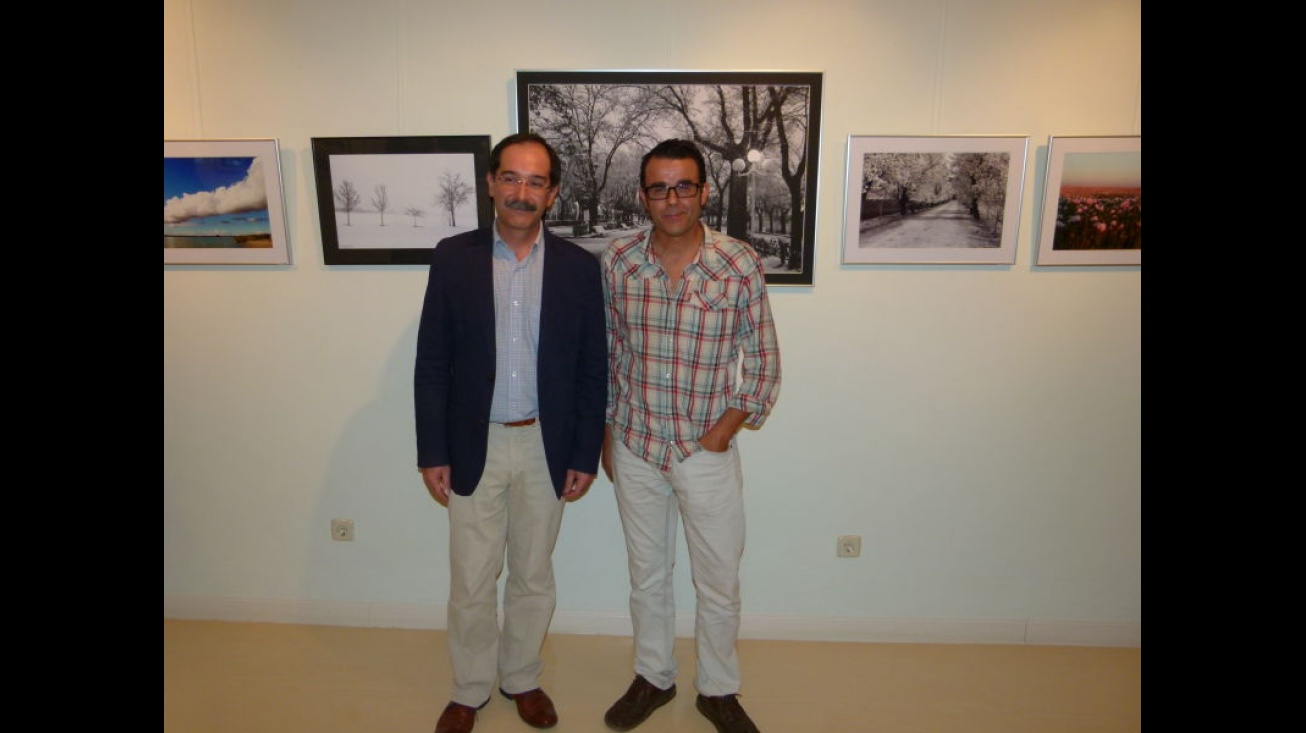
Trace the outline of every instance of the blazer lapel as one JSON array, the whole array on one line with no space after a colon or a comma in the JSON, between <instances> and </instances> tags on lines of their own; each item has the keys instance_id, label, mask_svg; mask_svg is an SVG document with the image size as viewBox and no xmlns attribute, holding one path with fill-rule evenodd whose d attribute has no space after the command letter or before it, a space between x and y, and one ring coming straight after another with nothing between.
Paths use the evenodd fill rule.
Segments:
<instances>
[{"instance_id":1,"label":"blazer lapel","mask_svg":"<svg viewBox=\"0 0 1306 733\"><path fill-rule=\"evenodd\" d=\"M495 325L495 308L493 266L493 229L485 228L478 232L474 243L468 252L471 266L466 269L472 279L467 290L477 299L472 311L481 325L481 339L493 349L496 342Z\"/></svg>"}]
</instances>

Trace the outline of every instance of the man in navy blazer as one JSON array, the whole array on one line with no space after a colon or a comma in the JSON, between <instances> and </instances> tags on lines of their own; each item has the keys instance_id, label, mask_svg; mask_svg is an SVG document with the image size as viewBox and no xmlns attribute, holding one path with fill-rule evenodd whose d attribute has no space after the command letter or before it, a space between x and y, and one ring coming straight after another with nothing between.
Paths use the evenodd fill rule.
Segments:
<instances>
[{"instance_id":1,"label":"man in navy blazer","mask_svg":"<svg viewBox=\"0 0 1306 733\"><path fill-rule=\"evenodd\" d=\"M551 559L565 503L582 497L596 478L603 439L607 397L607 348L599 260L586 250L547 231L542 219L556 198L561 175L558 155L538 134L522 133L502 139L491 153L487 177L496 212L495 225L445 238L433 250L418 335L414 381L418 468L430 495L449 510L451 568L447 635L454 680L453 693L437 725L436 733L469 733L497 683L501 694L515 702L519 716L532 727L547 728L558 723L554 705L537 683L543 665L540 652L557 601ZM507 558L503 630L497 620L497 580Z\"/></svg>"}]
</instances>

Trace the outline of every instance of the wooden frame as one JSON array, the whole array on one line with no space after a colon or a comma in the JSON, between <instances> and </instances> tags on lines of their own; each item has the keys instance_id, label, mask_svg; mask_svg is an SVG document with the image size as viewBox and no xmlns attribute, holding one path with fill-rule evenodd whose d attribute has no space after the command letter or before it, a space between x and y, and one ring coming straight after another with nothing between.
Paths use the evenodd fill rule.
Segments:
<instances>
[{"instance_id":1,"label":"wooden frame","mask_svg":"<svg viewBox=\"0 0 1306 733\"><path fill-rule=\"evenodd\" d=\"M1015 259L1029 137L1012 135L908 136L850 136L848 146L843 253L844 264L1013 264Z\"/></svg>"},{"instance_id":2,"label":"wooden frame","mask_svg":"<svg viewBox=\"0 0 1306 733\"><path fill-rule=\"evenodd\" d=\"M328 265L429 264L432 250L442 238L490 224L494 216L486 178L490 148L489 135L455 136L349 137L311 138L313 160L324 261Z\"/></svg>"},{"instance_id":3,"label":"wooden frame","mask_svg":"<svg viewBox=\"0 0 1306 733\"><path fill-rule=\"evenodd\" d=\"M564 163L560 196L546 219L552 231L598 253L616 236L648 226L636 194L641 156L661 140L677 136L697 142L707 161L710 198L703 215L708 226L751 243L765 262L768 285L812 285L813 281L822 84L820 72L636 71L517 71L517 129L541 134L556 148Z\"/></svg>"},{"instance_id":4,"label":"wooden frame","mask_svg":"<svg viewBox=\"0 0 1306 733\"><path fill-rule=\"evenodd\" d=\"M164 141L164 219L163 264L237 265L290 264L290 257L284 209L278 139L272 138Z\"/></svg>"},{"instance_id":5,"label":"wooden frame","mask_svg":"<svg viewBox=\"0 0 1306 733\"><path fill-rule=\"evenodd\" d=\"M1054 136L1049 138L1046 175L1037 260L1037 265L1141 265L1141 136Z\"/></svg>"}]
</instances>

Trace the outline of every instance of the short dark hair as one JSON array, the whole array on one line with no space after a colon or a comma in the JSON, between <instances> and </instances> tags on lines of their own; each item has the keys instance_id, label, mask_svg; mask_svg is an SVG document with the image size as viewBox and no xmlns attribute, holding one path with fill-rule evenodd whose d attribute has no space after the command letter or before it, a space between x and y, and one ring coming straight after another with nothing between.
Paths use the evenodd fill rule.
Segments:
<instances>
[{"instance_id":1,"label":"short dark hair","mask_svg":"<svg viewBox=\"0 0 1306 733\"><path fill-rule=\"evenodd\" d=\"M644 155L642 159L640 173L640 185L644 186L644 175L650 161L655 158L671 159L676 160L691 159L696 163L698 170L699 183L706 183L706 165L704 157L696 144L689 140L672 138L662 141Z\"/></svg>"},{"instance_id":2,"label":"short dark hair","mask_svg":"<svg viewBox=\"0 0 1306 733\"><path fill-rule=\"evenodd\" d=\"M490 154L488 165L490 173L497 173L500 167L502 154L505 149L511 145L527 143L534 143L543 147L547 152L550 163L550 171L549 175L551 188L559 185L561 178L561 161L558 155L551 145L539 134L527 132L513 134L503 138L495 145Z\"/></svg>"}]
</instances>

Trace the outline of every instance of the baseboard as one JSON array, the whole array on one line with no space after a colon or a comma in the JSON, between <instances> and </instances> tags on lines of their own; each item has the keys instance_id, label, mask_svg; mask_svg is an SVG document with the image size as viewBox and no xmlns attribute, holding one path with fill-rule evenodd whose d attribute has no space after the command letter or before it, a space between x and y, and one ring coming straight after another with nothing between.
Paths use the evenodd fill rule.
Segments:
<instances>
[{"instance_id":1,"label":"baseboard","mask_svg":"<svg viewBox=\"0 0 1306 733\"><path fill-rule=\"evenodd\" d=\"M741 620L740 638L805 641L900 643L995 644L1141 648L1141 623L1015 619L867 618L756 615L745 614ZM394 604L198 596L165 595L164 619L206 620L417 629L445 629L447 621L445 605ZM623 613L579 611L557 611L550 627L552 633L625 636L632 634L629 616ZM677 617L677 636L693 636L693 613Z\"/></svg>"}]
</instances>

